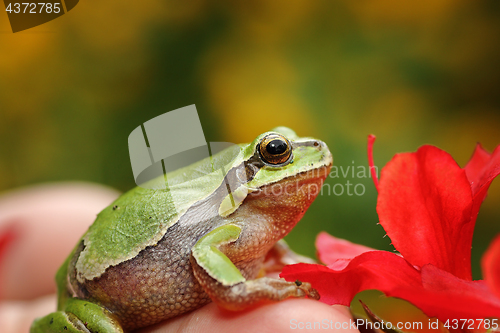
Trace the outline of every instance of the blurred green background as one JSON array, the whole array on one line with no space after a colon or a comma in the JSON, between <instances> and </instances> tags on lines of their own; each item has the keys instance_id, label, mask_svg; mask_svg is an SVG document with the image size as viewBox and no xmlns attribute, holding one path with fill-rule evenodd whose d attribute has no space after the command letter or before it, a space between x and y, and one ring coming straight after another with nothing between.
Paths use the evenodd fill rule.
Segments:
<instances>
[{"instance_id":1,"label":"blurred green background","mask_svg":"<svg viewBox=\"0 0 500 333\"><path fill-rule=\"evenodd\" d=\"M394 0L284 1L172 1L122 2L102 0L97 2L83 1L66 15L47 24L12 35L6 13L0 15L0 191L36 183L67 180L85 180L109 185L123 191L134 186L127 145L129 133L142 123L162 113L191 104L197 105L207 141L249 142L257 135L277 125L291 126L302 136L314 136L327 141L338 167L366 166L366 136L376 133L375 162L381 168L396 152L413 151L423 144L433 144L451 153L462 167L479 141L490 151L500 142L500 1L423 0L416 2ZM318 198L302 221L288 237L291 247L305 254L314 255L314 238L319 231L326 230L333 235L380 249L393 250L378 222L376 211L376 192L370 179L341 176L328 180L328 184L363 184L365 192L362 196L325 194ZM478 218L472 253L474 277L481 278L479 260L490 241L500 230L500 183L498 179L492 186Z\"/></svg>"}]
</instances>

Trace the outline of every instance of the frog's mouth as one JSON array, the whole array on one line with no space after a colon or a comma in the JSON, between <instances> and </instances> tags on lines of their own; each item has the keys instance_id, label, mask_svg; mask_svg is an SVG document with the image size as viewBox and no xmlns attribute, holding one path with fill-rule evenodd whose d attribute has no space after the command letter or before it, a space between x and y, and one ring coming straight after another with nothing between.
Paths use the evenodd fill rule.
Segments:
<instances>
[{"instance_id":1,"label":"frog's mouth","mask_svg":"<svg viewBox=\"0 0 500 333\"><path fill-rule=\"evenodd\" d=\"M263 186L257 191L250 193L245 200L245 209L252 212L256 212L272 223L274 229L277 233L279 238L284 237L295 225L300 220L316 197L322 193L322 187L323 183L330 171L332 164L328 164L317 168L308 170L283 179L274 183Z\"/></svg>"},{"instance_id":2,"label":"frog's mouth","mask_svg":"<svg viewBox=\"0 0 500 333\"><path fill-rule=\"evenodd\" d=\"M329 173L333 163L328 164L317 168L304 171L280 180L274 183L263 186L256 190L250 193L250 196L256 199L265 199L262 197L267 197L274 202L290 201L290 203L294 202L300 206L305 205L309 206L312 202L321 192L323 184Z\"/></svg>"}]
</instances>

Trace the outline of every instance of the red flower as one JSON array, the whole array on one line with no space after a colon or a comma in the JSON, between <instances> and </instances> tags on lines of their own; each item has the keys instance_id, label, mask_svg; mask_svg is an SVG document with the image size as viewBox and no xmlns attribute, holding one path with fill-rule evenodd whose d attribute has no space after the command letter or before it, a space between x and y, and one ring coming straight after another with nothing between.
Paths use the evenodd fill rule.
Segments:
<instances>
[{"instance_id":1,"label":"red flower","mask_svg":"<svg viewBox=\"0 0 500 333\"><path fill-rule=\"evenodd\" d=\"M382 170L380 184L374 176L375 185L379 191L377 210L380 221L396 249L401 255L385 251L378 251L335 238L325 233L319 235L317 241L318 256L327 266L312 264L301 264L286 266L280 276L290 281L299 280L310 282L320 293L322 301L328 304L342 304L348 306L357 293L369 289L377 289L389 296L402 298L412 303L431 317L436 317L444 322L451 319L475 319L493 317L500 318L500 235L495 239L483 258L482 265L484 281L472 281L470 259L473 231L477 215L490 183L500 172L500 145L491 155L478 144L471 159L462 170L449 154L433 146L420 147L417 152L397 154ZM375 138L370 135L368 148L369 164L373 167L372 149Z\"/></svg>"}]
</instances>

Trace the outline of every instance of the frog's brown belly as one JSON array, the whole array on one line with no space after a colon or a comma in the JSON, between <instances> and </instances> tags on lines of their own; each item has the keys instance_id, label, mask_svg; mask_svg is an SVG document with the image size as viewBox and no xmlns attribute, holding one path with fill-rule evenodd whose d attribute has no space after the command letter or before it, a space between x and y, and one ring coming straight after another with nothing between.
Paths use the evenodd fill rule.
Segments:
<instances>
[{"instance_id":1,"label":"frog's brown belly","mask_svg":"<svg viewBox=\"0 0 500 333\"><path fill-rule=\"evenodd\" d=\"M83 287L86 297L99 303L115 314L125 330L129 330L147 326L198 308L211 301L198 282L193 273L190 261L191 249L199 237L195 237L191 242L186 242L186 229L175 226L169 232L169 237L165 237L155 246L149 247L140 252L138 256L128 261L107 269L105 273L100 277L81 285L79 289ZM237 264L246 278L254 278L258 273L262 260ZM202 235L210 230L195 230Z\"/></svg>"}]
</instances>

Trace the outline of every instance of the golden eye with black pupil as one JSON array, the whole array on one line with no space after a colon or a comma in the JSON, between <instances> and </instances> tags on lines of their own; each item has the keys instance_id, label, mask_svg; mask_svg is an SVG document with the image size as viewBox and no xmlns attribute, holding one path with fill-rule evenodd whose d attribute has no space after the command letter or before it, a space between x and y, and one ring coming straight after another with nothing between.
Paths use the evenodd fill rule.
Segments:
<instances>
[{"instance_id":1,"label":"golden eye with black pupil","mask_svg":"<svg viewBox=\"0 0 500 333\"><path fill-rule=\"evenodd\" d=\"M269 134L262 139L259 145L259 153L263 162L272 165L278 166L283 164L289 161L292 154L292 148L290 143L284 136L277 134Z\"/></svg>"}]
</instances>

